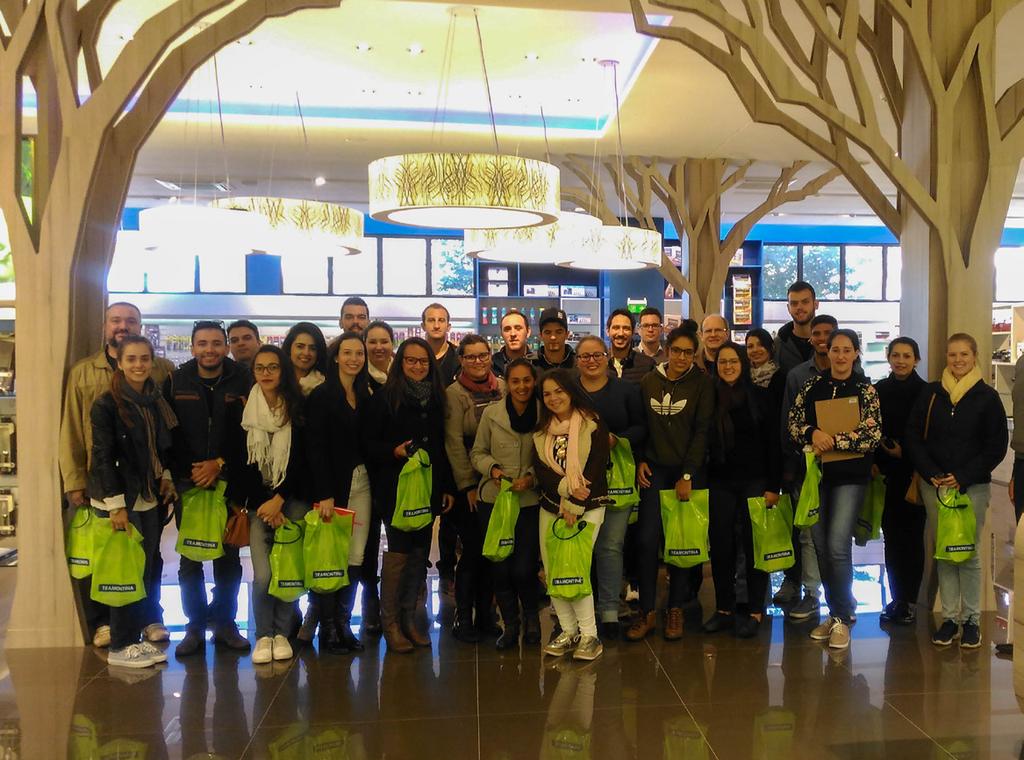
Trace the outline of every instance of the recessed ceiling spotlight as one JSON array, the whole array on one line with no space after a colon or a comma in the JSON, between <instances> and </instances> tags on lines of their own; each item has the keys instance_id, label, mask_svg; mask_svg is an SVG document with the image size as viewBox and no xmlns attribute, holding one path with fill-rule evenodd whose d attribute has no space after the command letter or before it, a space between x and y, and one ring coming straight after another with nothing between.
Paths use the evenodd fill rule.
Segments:
<instances>
[{"instance_id":1,"label":"recessed ceiling spotlight","mask_svg":"<svg viewBox=\"0 0 1024 760\"><path fill-rule=\"evenodd\" d=\"M411 55L416 56L421 55L424 51L424 49L420 43L412 43L407 47L407 52Z\"/></svg>"},{"instance_id":2,"label":"recessed ceiling spotlight","mask_svg":"<svg viewBox=\"0 0 1024 760\"><path fill-rule=\"evenodd\" d=\"M524 55L524 59L528 61L533 62L539 60L539 55L535 52L529 52Z\"/></svg>"},{"instance_id":3,"label":"recessed ceiling spotlight","mask_svg":"<svg viewBox=\"0 0 1024 760\"><path fill-rule=\"evenodd\" d=\"M372 46L367 42L358 42L355 46L356 51L362 53L368 52L372 50Z\"/></svg>"},{"instance_id":4,"label":"recessed ceiling spotlight","mask_svg":"<svg viewBox=\"0 0 1024 760\"><path fill-rule=\"evenodd\" d=\"M314 180L314 186L321 187L325 185L327 181L324 176L317 176Z\"/></svg>"}]
</instances>

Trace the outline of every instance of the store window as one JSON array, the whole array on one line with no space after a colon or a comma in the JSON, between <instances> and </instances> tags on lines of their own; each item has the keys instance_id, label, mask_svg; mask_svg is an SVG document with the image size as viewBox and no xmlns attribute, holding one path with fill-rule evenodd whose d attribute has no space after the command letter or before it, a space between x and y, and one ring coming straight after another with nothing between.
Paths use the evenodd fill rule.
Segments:
<instances>
[{"instance_id":1,"label":"store window","mask_svg":"<svg viewBox=\"0 0 1024 760\"><path fill-rule=\"evenodd\" d=\"M281 256L282 291L286 294L327 294L329 290L328 265L328 257L316 255L302 256Z\"/></svg>"},{"instance_id":2,"label":"store window","mask_svg":"<svg viewBox=\"0 0 1024 760\"><path fill-rule=\"evenodd\" d=\"M383 279L382 290L383 295L400 295L423 296L427 295L427 241L422 238L383 238L381 242Z\"/></svg>"},{"instance_id":3,"label":"store window","mask_svg":"<svg viewBox=\"0 0 1024 760\"><path fill-rule=\"evenodd\" d=\"M810 283L815 289L819 300L839 300L841 296L841 259L839 246L808 245L802 247L802 280Z\"/></svg>"},{"instance_id":4,"label":"store window","mask_svg":"<svg viewBox=\"0 0 1024 760\"><path fill-rule=\"evenodd\" d=\"M458 239L435 239L430 241L431 271L431 286L433 295L460 296L474 296L474 273L473 260L464 253L463 241Z\"/></svg>"},{"instance_id":5,"label":"store window","mask_svg":"<svg viewBox=\"0 0 1024 760\"><path fill-rule=\"evenodd\" d=\"M887 247L886 251L887 259L886 290L885 295L887 301L897 301L901 300L902 286L902 252L900 247Z\"/></svg>"},{"instance_id":6,"label":"store window","mask_svg":"<svg viewBox=\"0 0 1024 760\"><path fill-rule=\"evenodd\" d=\"M859 300L880 301L883 297L883 259L884 251L881 246L845 246L845 300Z\"/></svg>"},{"instance_id":7,"label":"store window","mask_svg":"<svg viewBox=\"0 0 1024 760\"><path fill-rule=\"evenodd\" d=\"M1008 247L998 249L995 256L996 279L995 300L1002 302L1019 302L1024 301L1024 247Z\"/></svg>"},{"instance_id":8,"label":"store window","mask_svg":"<svg viewBox=\"0 0 1024 760\"><path fill-rule=\"evenodd\" d=\"M765 300L786 300L788 286L799 279L799 270L798 247L794 245L765 245L763 249L763 296Z\"/></svg>"},{"instance_id":9,"label":"store window","mask_svg":"<svg viewBox=\"0 0 1024 760\"><path fill-rule=\"evenodd\" d=\"M333 293L340 295L377 295L379 291L378 286L378 238L363 238L361 253L348 256L333 256Z\"/></svg>"},{"instance_id":10,"label":"store window","mask_svg":"<svg viewBox=\"0 0 1024 760\"><path fill-rule=\"evenodd\" d=\"M200 291L210 293L245 293L247 288L246 275L245 253L240 252L234 253L216 252L218 253L203 253L198 256L199 261Z\"/></svg>"}]
</instances>

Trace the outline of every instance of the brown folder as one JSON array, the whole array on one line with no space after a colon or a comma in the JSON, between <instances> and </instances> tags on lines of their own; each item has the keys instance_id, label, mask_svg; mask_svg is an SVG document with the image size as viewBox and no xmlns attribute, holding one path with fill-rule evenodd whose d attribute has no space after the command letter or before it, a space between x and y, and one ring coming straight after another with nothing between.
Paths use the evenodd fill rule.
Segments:
<instances>
[{"instance_id":1,"label":"brown folder","mask_svg":"<svg viewBox=\"0 0 1024 760\"><path fill-rule=\"evenodd\" d=\"M851 432L859 426L860 422L859 401L857 397L823 400L815 402L817 419L817 427L830 435ZM833 451L823 453L821 457L823 463L862 458L863 454L844 452Z\"/></svg>"}]
</instances>

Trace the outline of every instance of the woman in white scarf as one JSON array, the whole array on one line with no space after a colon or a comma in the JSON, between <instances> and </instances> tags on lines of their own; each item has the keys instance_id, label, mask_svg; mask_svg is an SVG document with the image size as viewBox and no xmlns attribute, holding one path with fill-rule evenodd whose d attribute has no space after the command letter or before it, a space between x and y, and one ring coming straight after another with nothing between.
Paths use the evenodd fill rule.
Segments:
<instances>
[{"instance_id":1,"label":"woman in white scarf","mask_svg":"<svg viewBox=\"0 0 1024 760\"><path fill-rule=\"evenodd\" d=\"M270 595L270 544L274 531L286 522L301 520L309 509L309 501L305 497L309 479L297 474L296 470L305 460L302 434L292 429L301 422L303 401L291 364L283 350L273 345L263 345L253 359L252 368L256 382L246 402L241 423L246 434L249 492L250 553L253 567L253 602L257 641L252 656L254 664L291 659L293 653L287 637L296 613L294 604L282 601Z\"/></svg>"},{"instance_id":2,"label":"woman in white scarf","mask_svg":"<svg viewBox=\"0 0 1024 760\"><path fill-rule=\"evenodd\" d=\"M290 329L282 345L282 349L294 369L295 376L304 397L308 397L311 392L325 381L328 351L326 341L320 328L310 322L299 322Z\"/></svg>"},{"instance_id":3,"label":"woman in white scarf","mask_svg":"<svg viewBox=\"0 0 1024 760\"><path fill-rule=\"evenodd\" d=\"M367 356L367 369L371 382L371 389L376 390L384 385L394 357L394 345L395 341L393 329L384 321L375 321L369 324L364 334Z\"/></svg>"}]
</instances>

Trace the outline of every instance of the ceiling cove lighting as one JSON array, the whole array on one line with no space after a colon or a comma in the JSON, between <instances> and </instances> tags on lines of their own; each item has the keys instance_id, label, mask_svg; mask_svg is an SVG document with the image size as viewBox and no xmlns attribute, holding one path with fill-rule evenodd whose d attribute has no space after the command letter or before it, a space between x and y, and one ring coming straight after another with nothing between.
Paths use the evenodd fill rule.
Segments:
<instances>
[{"instance_id":1,"label":"ceiling cove lighting","mask_svg":"<svg viewBox=\"0 0 1024 760\"><path fill-rule=\"evenodd\" d=\"M464 249L467 255L486 261L517 263L534 263L557 264L577 252L592 232L601 228L601 220L586 213L561 212L559 220L549 225L522 228L502 229L466 229Z\"/></svg>"},{"instance_id":2,"label":"ceiling cove lighting","mask_svg":"<svg viewBox=\"0 0 1024 760\"><path fill-rule=\"evenodd\" d=\"M352 255L361 253L361 243L364 233L363 214L357 210L333 203L278 197L235 197L215 200L211 205L217 208L246 213L260 220L260 228L266 232L249 241L251 249L284 255Z\"/></svg>"}]
</instances>

